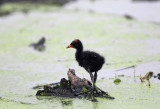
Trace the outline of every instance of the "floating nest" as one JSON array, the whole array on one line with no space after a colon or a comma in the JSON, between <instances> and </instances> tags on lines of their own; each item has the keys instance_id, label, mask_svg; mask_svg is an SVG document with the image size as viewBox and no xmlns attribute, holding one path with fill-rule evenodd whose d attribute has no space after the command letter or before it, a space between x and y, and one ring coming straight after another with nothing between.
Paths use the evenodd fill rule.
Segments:
<instances>
[{"instance_id":1,"label":"floating nest","mask_svg":"<svg viewBox=\"0 0 160 109\"><path fill-rule=\"evenodd\" d=\"M93 96L97 98L97 97L102 98L114 99L114 97L112 97L106 92L97 87L96 86L94 92L91 90L93 90L91 82L84 78L85 79L82 79L76 76L75 71L74 69L69 69L68 74L67 72L68 76L68 80L67 80L64 78L61 79L60 82L56 83L54 83L46 85L33 87L33 89L37 89L42 88L42 89L37 91L36 96L49 96L62 97L79 98L85 98L89 100L92 100Z\"/></svg>"}]
</instances>

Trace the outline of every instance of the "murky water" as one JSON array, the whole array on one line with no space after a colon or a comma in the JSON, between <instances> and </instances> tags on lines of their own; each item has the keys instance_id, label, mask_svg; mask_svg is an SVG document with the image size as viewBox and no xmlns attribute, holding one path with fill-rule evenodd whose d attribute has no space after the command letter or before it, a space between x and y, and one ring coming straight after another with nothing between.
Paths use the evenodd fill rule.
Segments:
<instances>
[{"instance_id":1,"label":"murky water","mask_svg":"<svg viewBox=\"0 0 160 109\"><path fill-rule=\"evenodd\" d=\"M144 75L147 71L152 70L157 74L160 70L159 63L160 58L159 54L160 48L159 44L160 40L160 30L159 26L145 22L134 21L129 21L124 18L102 14L80 12L74 13L74 12L62 10L58 12L48 13L38 13L34 12L26 15L19 13L0 18L0 66L0 105L3 109L8 108L57 108L71 108L75 109L80 108L80 109L87 108L92 109L113 108L111 109L118 108L123 109L127 108L140 109L144 108L147 109L153 108L158 109L160 99L159 94L160 88L158 79L151 78L151 88L148 87L147 83L141 84L138 76L140 74ZM74 68L77 75L83 78L83 76L89 79L89 74L84 69L79 67L77 63L74 59L75 50L71 49L64 49L75 37L81 39L84 44L84 48L96 51L105 56L106 60L106 64L99 73L97 84L100 87L116 98L114 100L102 99L97 98L99 102L94 103L84 99L57 98L53 97L35 97L36 91L31 88L40 84L47 84L57 82L63 77L67 78L67 72L69 68ZM30 43L35 42L43 36L47 37L46 47L46 51L40 52L34 50L28 46ZM136 76L134 79L133 70L135 69L130 69L118 72L114 72L116 69L125 67L131 65L137 65L136 69ZM117 86L113 82L116 74L123 74L126 76L119 78L123 81ZM142 64L138 65L137 64L146 62L154 62L150 65Z\"/></svg>"},{"instance_id":2,"label":"murky water","mask_svg":"<svg viewBox=\"0 0 160 109\"><path fill-rule=\"evenodd\" d=\"M132 0L97 0L94 2L87 0L80 0L77 2L72 2L65 6L67 7L64 8L68 9L75 10L73 9L80 10L94 12L107 13L119 15L128 15L132 17L133 18L143 21L148 21L153 22L159 24L160 20L160 17L158 13L159 13L160 9L160 2L158 1L149 1L141 0L136 2Z\"/></svg>"}]
</instances>

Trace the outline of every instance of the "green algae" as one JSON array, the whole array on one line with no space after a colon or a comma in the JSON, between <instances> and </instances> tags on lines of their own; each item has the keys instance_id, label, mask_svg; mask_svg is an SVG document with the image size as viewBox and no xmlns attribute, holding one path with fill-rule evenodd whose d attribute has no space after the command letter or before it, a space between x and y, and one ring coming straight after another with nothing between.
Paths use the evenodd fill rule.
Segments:
<instances>
[{"instance_id":1,"label":"green algae","mask_svg":"<svg viewBox=\"0 0 160 109\"><path fill-rule=\"evenodd\" d=\"M122 81L118 78L113 81L116 85L117 85Z\"/></svg>"},{"instance_id":2,"label":"green algae","mask_svg":"<svg viewBox=\"0 0 160 109\"><path fill-rule=\"evenodd\" d=\"M82 88L82 92L86 92L87 90L87 89L83 84Z\"/></svg>"}]
</instances>

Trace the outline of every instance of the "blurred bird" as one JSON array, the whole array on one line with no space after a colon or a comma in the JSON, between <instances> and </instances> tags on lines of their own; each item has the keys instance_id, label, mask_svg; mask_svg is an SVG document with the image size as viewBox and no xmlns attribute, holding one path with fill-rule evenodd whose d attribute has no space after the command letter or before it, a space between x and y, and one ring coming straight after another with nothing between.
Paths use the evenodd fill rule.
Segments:
<instances>
[{"instance_id":1,"label":"blurred bird","mask_svg":"<svg viewBox=\"0 0 160 109\"><path fill-rule=\"evenodd\" d=\"M32 43L28 46L35 48L33 49L40 51L44 51L46 47L45 48L45 44L44 46L46 40L45 37L43 37L36 43Z\"/></svg>"}]
</instances>

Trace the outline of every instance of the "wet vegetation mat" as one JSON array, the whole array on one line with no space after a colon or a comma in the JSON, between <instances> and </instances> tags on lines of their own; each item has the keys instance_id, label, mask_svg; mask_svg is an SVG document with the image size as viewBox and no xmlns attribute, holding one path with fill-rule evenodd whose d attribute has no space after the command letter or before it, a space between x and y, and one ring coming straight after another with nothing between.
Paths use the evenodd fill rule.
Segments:
<instances>
[{"instance_id":1,"label":"wet vegetation mat","mask_svg":"<svg viewBox=\"0 0 160 109\"><path fill-rule=\"evenodd\" d=\"M97 87L96 86L93 93L91 93L93 89L92 90L92 85L88 80L84 78L82 79L76 76L75 71L74 69L69 69L68 74L69 81L64 78L62 78L60 82L47 85L41 86L36 86L32 88L34 89L41 88L42 86L43 90L38 90L36 96L49 96L62 97L79 98L85 98L89 100L92 100L92 96L102 98L114 99L114 97L112 97L106 92Z\"/></svg>"}]
</instances>

